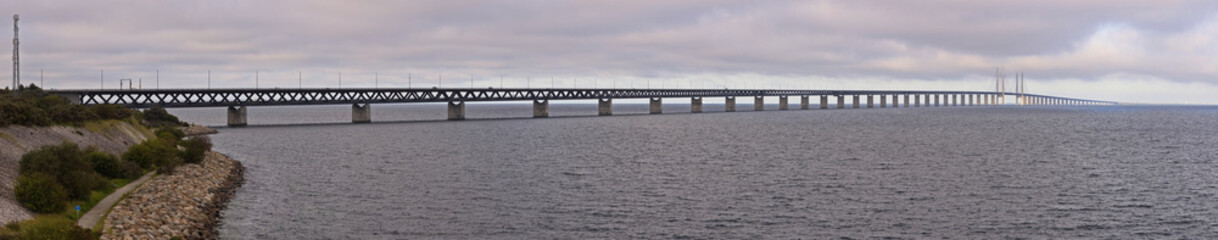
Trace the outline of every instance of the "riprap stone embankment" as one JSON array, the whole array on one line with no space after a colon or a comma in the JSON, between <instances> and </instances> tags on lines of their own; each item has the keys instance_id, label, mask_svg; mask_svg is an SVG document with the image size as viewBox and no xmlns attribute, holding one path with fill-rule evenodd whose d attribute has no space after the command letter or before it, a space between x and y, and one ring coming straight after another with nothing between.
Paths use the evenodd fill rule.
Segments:
<instances>
[{"instance_id":1,"label":"riprap stone embankment","mask_svg":"<svg viewBox=\"0 0 1218 240\"><path fill-rule=\"evenodd\" d=\"M218 153L209 151L201 164L187 164L177 168L173 174L157 176L129 194L127 198L118 204L105 219L102 239L169 239L175 237L186 239L214 239L218 237L214 226L218 225L220 212L242 182L244 167L238 162Z\"/></svg>"}]
</instances>

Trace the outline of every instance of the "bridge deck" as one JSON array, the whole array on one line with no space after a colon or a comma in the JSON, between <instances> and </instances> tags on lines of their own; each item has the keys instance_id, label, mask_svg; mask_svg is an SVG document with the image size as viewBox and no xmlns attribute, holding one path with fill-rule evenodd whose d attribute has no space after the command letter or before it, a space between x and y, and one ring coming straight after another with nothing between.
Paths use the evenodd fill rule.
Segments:
<instances>
[{"instance_id":1,"label":"bridge deck","mask_svg":"<svg viewBox=\"0 0 1218 240\"><path fill-rule=\"evenodd\" d=\"M852 95L997 95L1001 93L985 91L910 91L888 90L792 90L770 89L584 89L580 88L526 89L433 88L429 89L409 88L389 88L287 89L277 88L273 89L173 89L151 90L50 90L49 93L64 95L82 104L116 104L137 108L158 105L166 107L260 106L370 103L446 102L461 101L521 101L546 99L553 100L701 97L755 96L793 96L816 95L841 96ZM1099 101L1032 94L1023 94L1029 97L1097 103L1116 104L1113 102Z\"/></svg>"}]
</instances>

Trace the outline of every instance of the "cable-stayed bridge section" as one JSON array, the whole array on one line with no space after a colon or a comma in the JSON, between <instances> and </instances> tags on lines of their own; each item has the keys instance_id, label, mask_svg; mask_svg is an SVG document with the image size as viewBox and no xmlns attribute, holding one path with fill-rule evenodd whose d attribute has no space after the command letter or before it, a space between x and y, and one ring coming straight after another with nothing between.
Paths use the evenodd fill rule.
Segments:
<instances>
[{"instance_id":1,"label":"cable-stayed bridge section","mask_svg":"<svg viewBox=\"0 0 1218 240\"><path fill-rule=\"evenodd\" d=\"M371 122L370 103L448 102L448 120L460 120L465 118L465 102L488 101L533 101L534 117L548 117L549 100L583 100L598 99L598 115L612 115L612 99L650 99L650 113L659 115L663 98L691 98L691 112L697 113L702 111L702 99L706 97L725 97L725 111L735 111L737 97L753 97L755 111L764 111L764 96L779 96L779 110L788 110L788 96L800 96L800 109L810 109L810 96L819 96L819 109L830 109L829 98L835 98L836 108L846 108L846 97L852 97L852 108L862 108L860 97L865 97L866 108L881 107L988 106L1005 104L1005 95L1015 95L1017 105L1112 105L1116 102L1031 94L1008 93L993 91L906 91L884 90L797 90L775 89L604 89L564 88L526 89L433 88L429 89L401 88L277 89L173 89L151 90L142 89L50 90L49 93L62 95L74 102L87 105L114 104L135 108L158 106L169 108L188 107L228 107L228 124L233 127L246 125L246 106L352 104L353 123Z\"/></svg>"}]
</instances>

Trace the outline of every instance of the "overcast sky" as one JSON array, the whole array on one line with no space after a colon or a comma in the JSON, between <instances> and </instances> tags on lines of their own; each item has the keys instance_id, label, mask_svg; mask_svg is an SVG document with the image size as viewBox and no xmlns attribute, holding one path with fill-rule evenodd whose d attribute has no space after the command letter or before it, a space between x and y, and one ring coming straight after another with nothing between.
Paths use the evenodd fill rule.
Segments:
<instances>
[{"instance_id":1,"label":"overcast sky","mask_svg":"<svg viewBox=\"0 0 1218 240\"><path fill-rule=\"evenodd\" d=\"M143 79L143 88L155 87L156 71L160 71L160 88L206 88L209 69L212 88L263 87L338 87L341 72L342 87L431 87L443 82L445 87L469 87L472 79L475 87L575 86L579 87L764 88L993 90L995 67L1004 67L1010 81L1017 72L1025 73L1029 92L1131 102L1218 104L1218 5L1218 1L1157 0L879 1L304 1L0 1L0 14L20 14L22 82L39 82L39 69L50 88L77 88L118 87L119 78ZM9 76L11 63L0 68ZM2 29L11 34L10 21Z\"/></svg>"}]
</instances>

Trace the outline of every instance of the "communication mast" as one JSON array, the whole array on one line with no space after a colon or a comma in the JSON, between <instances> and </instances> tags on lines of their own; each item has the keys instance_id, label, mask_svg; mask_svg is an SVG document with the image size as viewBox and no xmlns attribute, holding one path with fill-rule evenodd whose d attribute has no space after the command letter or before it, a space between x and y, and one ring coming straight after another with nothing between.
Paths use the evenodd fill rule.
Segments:
<instances>
[{"instance_id":1,"label":"communication mast","mask_svg":"<svg viewBox=\"0 0 1218 240\"><path fill-rule=\"evenodd\" d=\"M16 91L20 84L19 54L18 25L19 15L15 14L13 17L14 24L13 27L14 32L13 45L13 54L12 58L13 62L13 90L15 95L18 92Z\"/></svg>"}]
</instances>

